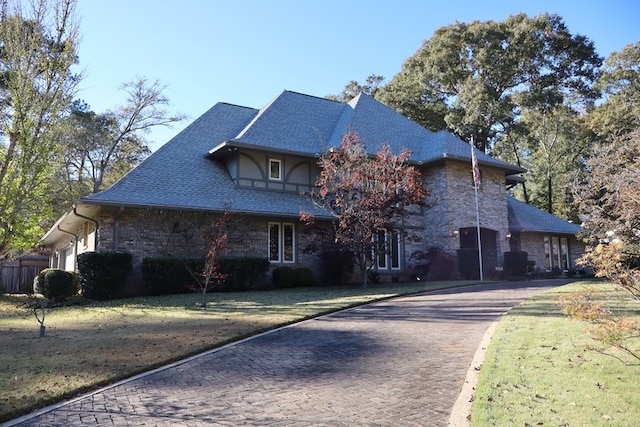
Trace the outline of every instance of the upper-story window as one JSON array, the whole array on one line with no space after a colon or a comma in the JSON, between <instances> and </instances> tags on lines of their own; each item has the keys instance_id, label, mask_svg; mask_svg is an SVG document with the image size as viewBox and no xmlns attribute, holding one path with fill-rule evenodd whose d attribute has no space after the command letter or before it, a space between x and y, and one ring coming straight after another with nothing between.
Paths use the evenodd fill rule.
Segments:
<instances>
[{"instance_id":1,"label":"upper-story window","mask_svg":"<svg viewBox=\"0 0 640 427\"><path fill-rule=\"evenodd\" d=\"M282 179L282 161L278 159L269 159L269 178L270 180L274 180L281 181Z\"/></svg>"}]
</instances>

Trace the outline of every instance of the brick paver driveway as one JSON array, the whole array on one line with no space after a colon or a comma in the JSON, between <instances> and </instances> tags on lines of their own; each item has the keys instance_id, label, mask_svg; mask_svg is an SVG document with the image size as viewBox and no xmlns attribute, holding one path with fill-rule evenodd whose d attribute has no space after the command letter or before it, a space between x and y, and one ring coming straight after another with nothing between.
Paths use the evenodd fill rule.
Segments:
<instances>
[{"instance_id":1,"label":"brick paver driveway","mask_svg":"<svg viewBox=\"0 0 640 427\"><path fill-rule=\"evenodd\" d=\"M348 310L297 324L255 337L119 383L115 385L16 420L8 425L69 426L103 425L126 426L197 426L210 425L311 426L446 426L475 351L486 329L500 315L524 299L544 290L565 283L560 281L536 281L511 284L480 285L399 298Z\"/></svg>"}]
</instances>

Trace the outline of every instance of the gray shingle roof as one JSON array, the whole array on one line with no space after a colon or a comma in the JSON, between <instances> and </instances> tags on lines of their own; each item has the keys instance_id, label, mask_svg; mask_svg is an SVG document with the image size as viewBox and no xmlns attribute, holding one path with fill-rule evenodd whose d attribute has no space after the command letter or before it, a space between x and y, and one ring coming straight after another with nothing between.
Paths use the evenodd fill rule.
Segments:
<instances>
[{"instance_id":1,"label":"gray shingle roof","mask_svg":"<svg viewBox=\"0 0 640 427\"><path fill-rule=\"evenodd\" d=\"M580 226L569 222L555 216L518 200L508 194L507 198L507 202L509 225L510 232L527 232L574 235L579 231Z\"/></svg>"},{"instance_id":2,"label":"gray shingle roof","mask_svg":"<svg viewBox=\"0 0 640 427\"><path fill-rule=\"evenodd\" d=\"M406 147L413 152L411 161L420 165L448 158L471 162L470 145L447 131L431 132L369 96L362 93L346 104L334 101L289 91L285 91L264 107L255 118L239 135L226 142L231 145L292 152L312 156L322 153L327 148L339 146L343 135L349 130L357 132L371 153L378 151L383 144L388 144L396 154ZM522 168L497 160L476 149L476 155L480 164L504 169L507 174L515 174L523 172Z\"/></svg>"},{"instance_id":3,"label":"gray shingle roof","mask_svg":"<svg viewBox=\"0 0 640 427\"><path fill-rule=\"evenodd\" d=\"M297 216L301 209L321 215L308 201L294 193L277 193L236 187L223 162L215 158L215 150L221 150L226 145L236 145L272 151L293 152L310 156L318 155L328 148L339 145L344 132L350 128L359 133L372 154L386 142L395 153L406 147L413 152L411 160L417 163L427 163L448 158L470 162L471 152L469 144L447 132L431 132L363 93L347 104L289 91L285 91L260 110L223 103L215 105L109 189L82 199L80 203L126 206L146 206L220 211L228 207L245 213ZM521 169L476 151L480 163L504 169L506 174L518 173Z\"/></svg>"},{"instance_id":4,"label":"gray shingle roof","mask_svg":"<svg viewBox=\"0 0 640 427\"><path fill-rule=\"evenodd\" d=\"M212 161L205 157L209 149L220 141L237 135L257 114L259 110L222 103L218 103L110 188L84 198L79 202L92 204L155 207L219 211L229 207L240 212L277 214L289 216L298 216L301 208L311 213L316 211L310 203L296 194L288 193L278 193L276 197L272 192L236 188L224 164L219 161Z\"/></svg>"}]
</instances>

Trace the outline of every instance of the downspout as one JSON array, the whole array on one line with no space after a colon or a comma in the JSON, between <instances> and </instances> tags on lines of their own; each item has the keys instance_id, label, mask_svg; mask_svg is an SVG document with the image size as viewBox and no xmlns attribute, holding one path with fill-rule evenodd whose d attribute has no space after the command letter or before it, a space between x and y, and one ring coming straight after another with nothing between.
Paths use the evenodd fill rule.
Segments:
<instances>
[{"instance_id":1,"label":"downspout","mask_svg":"<svg viewBox=\"0 0 640 427\"><path fill-rule=\"evenodd\" d=\"M77 250L78 236L75 234L71 232L64 230L58 224L57 229L62 232L70 235L73 237L74 245L74 261L77 257ZM73 271L76 271L75 260L74 262ZM58 264L60 264L60 260L58 258Z\"/></svg>"},{"instance_id":2,"label":"downspout","mask_svg":"<svg viewBox=\"0 0 640 427\"><path fill-rule=\"evenodd\" d=\"M94 223L95 227L95 231L96 235L94 239L94 247L93 249L94 253L97 249L97 246L99 238L99 222L96 220L78 213L77 211L77 207L75 204L73 207L73 213L77 216L81 218L85 219ZM62 231L64 230L59 230Z\"/></svg>"}]
</instances>

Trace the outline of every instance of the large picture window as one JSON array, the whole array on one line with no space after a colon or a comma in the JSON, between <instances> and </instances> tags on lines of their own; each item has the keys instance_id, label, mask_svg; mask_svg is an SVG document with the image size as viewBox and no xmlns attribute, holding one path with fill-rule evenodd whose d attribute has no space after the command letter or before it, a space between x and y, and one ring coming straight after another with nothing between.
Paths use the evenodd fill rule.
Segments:
<instances>
[{"instance_id":1,"label":"large picture window","mask_svg":"<svg viewBox=\"0 0 640 427\"><path fill-rule=\"evenodd\" d=\"M295 262L295 225L292 223L281 223L269 222L268 241L269 260L274 263L291 263Z\"/></svg>"}]
</instances>

